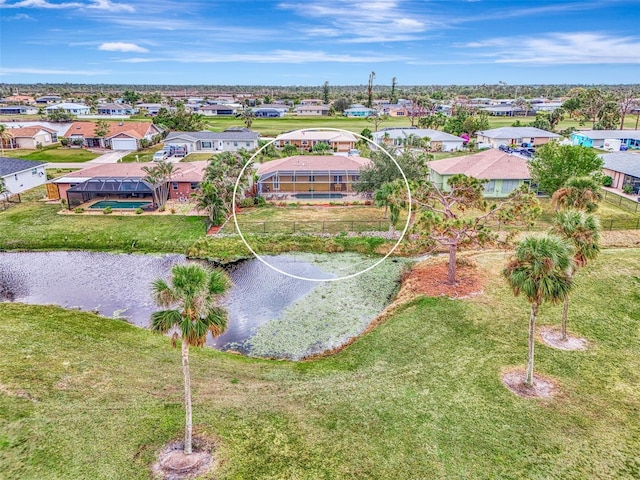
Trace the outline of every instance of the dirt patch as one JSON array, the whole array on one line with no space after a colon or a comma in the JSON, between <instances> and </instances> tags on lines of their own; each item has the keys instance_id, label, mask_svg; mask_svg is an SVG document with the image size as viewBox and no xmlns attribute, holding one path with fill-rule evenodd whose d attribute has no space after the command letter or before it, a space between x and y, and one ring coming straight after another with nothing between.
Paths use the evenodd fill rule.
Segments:
<instances>
[{"instance_id":1,"label":"dirt patch","mask_svg":"<svg viewBox=\"0 0 640 480\"><path fill-rule=\"evenodd\" d=\"M529 386L525 385L526 372L521 369L514 369L508 371L502 375L502 382L512 393L525 398L552 398L557 392L557 386L556 382L549 378L534 374L533 379L533 385Z\"/></svg>"},{"instance_id":2,"label":"dirt patch","mask_svg":"<svg viewBox=\"0 0 640 480\"><path fill-rule=\"evenodd\" d=\"M193 453L189 455L185 455L183 451L184 447L184 441L176 441L172 442L165 447L159 455L157 461L152 467L152 471L156 479L169 480L183 480L192 479L204 474L214 468L216 463L212 454L213 444L205 439L198 437L193 437Z\"/></svg>"},{"instance_id":3,"label":"dirt patch","mask_svg":"<svg viewBox=\"0 0 640 480\"><path fill-rule=\"evenodd\" d=\"M432 297L445 296L452 298L469 298L483 293L483 280L474 261L465 260L463 264L457 266L457 282L453 284L447 284L448 264L444 262L425 261L416 266L407 274L397 298L402 299L412 298L418 295L424 295Z\"/></svg>"},{"instance_id":4,"label":"dirt patch","mask_svg":"<svg viewBox=\"0 0 640 480\"><path fill-rule=\"evenodd\" d=\"M553 348L570 351L581 350L586 350L588 346L588 341L584 338L580 338L572 336L568 333L566 340L562 339L561 331L548 326L540 329L540 337L545 344Z\"/></svg>"}]
</instances>

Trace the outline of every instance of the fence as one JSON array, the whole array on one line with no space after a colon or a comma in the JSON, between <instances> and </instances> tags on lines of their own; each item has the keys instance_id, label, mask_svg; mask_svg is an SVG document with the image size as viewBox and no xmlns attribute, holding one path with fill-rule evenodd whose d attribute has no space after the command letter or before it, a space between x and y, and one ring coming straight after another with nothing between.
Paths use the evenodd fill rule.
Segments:
<instances>
[{"instance_id":1,"label":"fence","mask_svg":"<svg viewBox=\"0 0 640 480\"><path fill-rule=\"evenodd\" d=\"M603 199L609 203L613 204L625 209L633 212L638 213L640 209L640 196L639 200L634 202L633 200L623 196L613 193L609 191L605 190Z\"/></svg>"}]
</instances>

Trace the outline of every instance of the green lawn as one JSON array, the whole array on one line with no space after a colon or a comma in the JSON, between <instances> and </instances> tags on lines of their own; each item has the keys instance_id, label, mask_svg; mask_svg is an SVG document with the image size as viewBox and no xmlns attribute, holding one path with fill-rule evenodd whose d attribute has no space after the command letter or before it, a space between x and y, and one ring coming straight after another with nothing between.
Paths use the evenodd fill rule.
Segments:
<instances>
[{"instance_id":1,"label":"green lawn","mask_svg":"<svg viewBox=\"0 0 640 480\"><path fill-rule=\"evenodd\" d=\"M158 144L146 149L135 152L133 152L125 156L120 161L124 163L143 162L152 162L154 153L162 149L162 144Z\"/></svg>"},{"instance_id":2,"label":"green lawn","mask_svg":"<svg viewBox=\"0 0 640 480\"><path fill-rule=\"evenodd\" d=\"M567 352L536 345L536 371L557 380L560 392L554 399L544 401L518 398L501 385L500 372L513 366L524 367L526 359L528 305L522 298L514 298L498 274L507 257L501 253L476 257L486 280L483 294L470 300L420 298L394 312L382 325L335 356L301 363L249 359L208 349L192 351L191 362L195 431L218 440L219 479L525 479L631 479L640 477L640 421L640 344L638 340L640 251L636 250L606 251L580 274L570 313L569 328L592 342L587 352ZM58 308L5 304L0 311L0 337L6 339L0 359L0 470L2 478L39 479L149 479L149 466L165 443L181 437L183 431L182 382L179 350L171 349L169 340L123 322ZM559 323L560 306L542 306L538 325Z\"/></svg>"},{"instance_id":3,"label":"green lawn","mask_svg":"<svg viewBox=\"0 0 640 480\"><path fill-rule=\"evenodd\" d=\"M79 163L88 161L97 158L99 155L88 150L76 148L70 148L59 146L60 147L47 148L39 150L30 150L20 149L14 150L6 149L3 154L8 157L21 158L27 160L31 160L55 163Z\"/></svg>"}]
</instances>

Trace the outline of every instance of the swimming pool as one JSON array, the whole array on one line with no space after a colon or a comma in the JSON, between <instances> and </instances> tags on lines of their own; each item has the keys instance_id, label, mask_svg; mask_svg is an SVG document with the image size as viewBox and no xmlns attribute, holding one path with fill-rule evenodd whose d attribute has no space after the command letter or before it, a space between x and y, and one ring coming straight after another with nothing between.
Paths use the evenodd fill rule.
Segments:
<instances>
[{"instance_id":1,"label":"swimming pool","mask_svg":"<svg viewBox=\"0 0 640 480\"><path fill-rule=\"evenodd\" d=\"M144 208L151 205L151 202L147 201L117 201L105 200L103 201L99 201L91 205L89 208L94 209L103 209L107 207L111 207L113 209L131 209Z\"/></svg>"},{"instance_id":2,"label":"swimming pool","mask_svg":"<svg viewBox=\"0 0 640 480\"><path fill-rule=\"evenodd\" d=\"M341 199L346 195L339 193L320 193L310 192L308 193L298 193L294 195L295 198L300 199Z\"/></svg>"}]
</instances>

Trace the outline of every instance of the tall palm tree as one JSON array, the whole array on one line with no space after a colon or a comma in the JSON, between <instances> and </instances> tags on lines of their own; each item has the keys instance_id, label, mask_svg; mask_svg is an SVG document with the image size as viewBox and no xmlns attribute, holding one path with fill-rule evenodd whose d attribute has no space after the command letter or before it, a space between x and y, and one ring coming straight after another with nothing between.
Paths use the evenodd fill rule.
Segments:
<instances>
[{"instance_id":1,"label":"tall palm tree","mask_svg":"<svg viewBox=\"0 0 640 480\"><path fill-rule=\"evenodd\" d=\"M584 267L588 261L593 259L600 253L599 242L599 223L595 216L576 210L557 211L552 228L552 233L559 235L572 243L574 248L573 261L573 265L569 273L572 278L577 272L578 268ZM564 299L562 318L561 331L563 340L567 339L566 327L569 304L569 294Z\"/></svg>"},{"instance_id":2,"label":"tall palm tree","mask_svg":"<svg viewBox=\"0 0 640 480\"><path fill-rule=\"evenodd\" d=\"M529 386L533 385L535 323L540 305L545 301L557 302L564 299L568 294L573 284L573 280L570 271L573 264L572 253L570 245L556 236L549 235L541 237L526 237L517 244L514 256L504 269L502 273L515 295L523 294L531 305L529 325L528 356L525 385Z\"/></svg>"},{"instance_id":3,"label":"tall palm tree","mask_svg":"<svg viewBox=\"0 0 640 480\"><path fill-rule=\"evenodd\" d=\"M256 116L255 112L250 108L246 107L240 112L239 116L244 122L247 128L251 128L252 123Z\"/></svg>"},{"instance_id":4,"label":"tall palm tree","mask_svg":"<svg viewBox=\"0 0 640 480\"><path fill-rule=\"evenodd\" d=\"M0 125L0 154L4 156L4 151L5 143L9 144L9 143L13 137L5 125L1 124Z\"/></svg>"},{"instance_id":5,"label":"tall palm tree","mask_svg":"<svg viewBox=\"0 0 640 480\"><path fill-rule=\"evenodd\" d=\"M186 420L184 451L187 455L192 453L192 410L189 363L189 346L200 347L204 345L208 331L215 337L223 333L226 327L227 312L216 304L217 299L227 291L230 285L230 280L222 270L210 271L196 264L188 265L177 265L172 268L171 285L163 279L156 279L152 285L153 298L157 305L166 309L153 313L151 317L151 329L157 333L166 334L172 329L176 329L172 337L173 346L181 338L182 354L182 363L184 380Z\"/></svg>"},{"instance_id":6,"label":"tall palm tree","mask_svg":"<svg viewBox=\"0 0 640 480\"><path fill-rule=\"evenodd\" d=\"M570 177L561 188L556 191L552 196L552 202L557 207L568 208L572 208L592 213L596 211L602 198L602 194L600 184L592 177Z\"/></svg>"}]
</instances>

